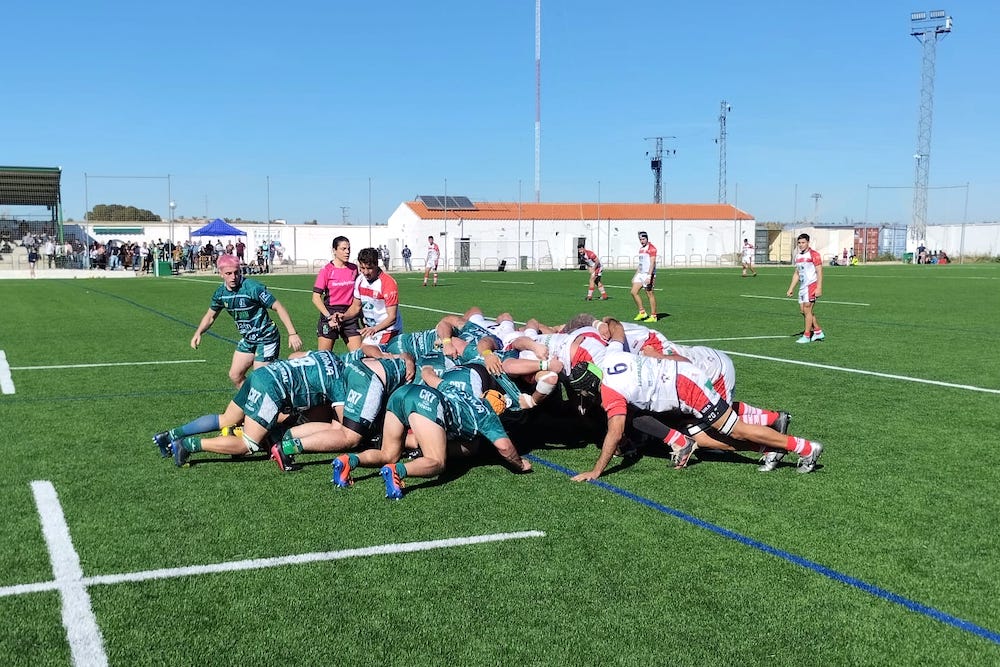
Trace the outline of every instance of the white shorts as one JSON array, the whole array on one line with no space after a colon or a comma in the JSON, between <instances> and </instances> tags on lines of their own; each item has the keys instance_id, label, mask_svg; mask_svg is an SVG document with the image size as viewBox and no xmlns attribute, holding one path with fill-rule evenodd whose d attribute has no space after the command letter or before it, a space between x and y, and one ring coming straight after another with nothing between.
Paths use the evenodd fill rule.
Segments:
<instances>
[{"instance_id":1,"label":"white shorts","mask_svg":"<svg viewBox=\"0 0 1000 667\"><path fill-rule=\"evenodd\" d=\"M641 272L636 272L632 279L632 283L638 283L645 287L650 283L651 273Z\"/></svg>"}]
</instances>

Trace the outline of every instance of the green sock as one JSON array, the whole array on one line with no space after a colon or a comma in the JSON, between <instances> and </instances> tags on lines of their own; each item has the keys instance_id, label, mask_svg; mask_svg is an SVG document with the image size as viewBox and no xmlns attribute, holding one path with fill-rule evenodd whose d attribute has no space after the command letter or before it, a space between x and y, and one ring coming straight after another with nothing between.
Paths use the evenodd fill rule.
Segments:
<instances>
[{"instance_id":1,"label":"green sock","mask_svg":"<svg viewBox=\"0 0 1000 667\"><path fill-rule=\"evenodd\" d=\"M193 453L202 451L202 438L194 436L189 436L180 441L185 450Z\"/></svg>"},{"instance_id":2,"label":"green sock","mask_svg":"<svg viewBox=\"0 0 1000 667\"><path fill-rule=\"evenodd\" d=\"M396 472L400 479L407 477L407 472L405 466L402 462L397 462L395 465Z\"/></svg>"},{"instance_id":3,"label":"green sock","mask_svg":"<svg viewBox=\"0 0 1000 667\"><path fill-rule=\"evenodd\" d=\"M291 437L287 436L282 440L281 444L284 454L289 455L302 453L304 450L301 439Z\"/></svg>"},{"instance_id":4,"label":"green sock","mask_svg":"<svg viewBox=\"0 0 1000 667\"><path fill-rule=\"evenodd\" d=\"M359 459L357 455L353 453L348 453L348 460L349 466L353 469L358 467L359 463Z\"/></svg>"}]
</instances>

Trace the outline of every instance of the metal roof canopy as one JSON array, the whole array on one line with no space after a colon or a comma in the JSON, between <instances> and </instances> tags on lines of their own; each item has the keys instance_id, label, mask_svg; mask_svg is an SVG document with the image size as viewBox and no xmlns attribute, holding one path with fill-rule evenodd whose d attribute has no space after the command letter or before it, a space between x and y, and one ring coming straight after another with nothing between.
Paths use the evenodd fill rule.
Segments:
<instances>
[{"instance_id":1,"label":"metal roof canopy","mask_svg":"<svg viewBox=\"0 0 1000 667\"><path fill-rule=\"evenodd\" d=\"M52 212L53 220L57 219L59 207L61 201L60 190L61 168L37 167L22 167L0 166L0 205L15 206L45 206Z\"/></svg>"}]
</instances>

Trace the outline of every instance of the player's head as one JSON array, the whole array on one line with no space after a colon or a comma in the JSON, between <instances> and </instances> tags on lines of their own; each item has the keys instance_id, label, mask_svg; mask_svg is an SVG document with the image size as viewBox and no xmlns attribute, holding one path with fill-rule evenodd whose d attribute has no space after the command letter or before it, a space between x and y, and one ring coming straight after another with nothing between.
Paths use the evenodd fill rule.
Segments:
<instances>
[{"instance_id":1,"label":"player's head","mask_svg":"<svg viewBox=\"0 0 1000 667\"><path fill-rule=\"evenodd\" d=\"M578 247L578 252L582 252L585 248L585 243L581 241L582 242L578 242L577 249Z\"/></svg>"},{"instance_id":2,"label":"player's head","mask_svg":"<svg viewBox=\"0 0 1000 667\"><path fill-rule=\"evenodd\" d=\"M234 255L224 254L219 256L216 263L217 269L229 289L235 289L241 281L241 273L240 260Z\"/></svg>"},{"instance_id":3,"label":"player's head","mask_svg":"<svg viewBox=\"0 0 1000 667\"><path fill-rule=\"evenodd\" d=\"M638 238L641 244L641 245L645 246L648 242L648 234L644 231L640 231L638 234Z\"/></svg>"},{"instance_id":4,"label":"player's head","mask_svg":"<svg viewBox=\"0 0 1000 667\"><path fill-rule=\"evenodd\" d=\"M429 235L428 238L429 245L434 243L434 239L433 235Z\"/></svg>"},{"instance_id":5,"label":"player's head","mask_svg":"<svg viewBox=\"0 0 1000 667\"><path fill-rule=\"evenodd\" d=\"M370 282L374 281L380 274L378 249L372 247L364 248L359 252L357 257L359 272Z\"/></svg>"},{"instance_id":6,"label":"player's head","mask_svg":"<svg viewBox=\"0 0 1000 667\"><path fill-rule=\"evenodd\" d=\"M747 244L748 243L748 239L744 238L743 241L744 244Z\"/></svg>"},{"instance_id":7,"label":"player's head","mask_svg":"<svg viewBox=\"0 0 1000 667\"><path fill-rule=\"evenodd\" d=\"M579 362L572 367L570 374L570 386L576 392L586 401L594 401L599 397L601 382L603 377L603 373L600 368L591 362Z\"/></svg>"},{"instance_id":8,"label":"player's head","mask_svg":"<svg viewBox=\"0 0 1000 667\"><path fill-rule=\"evenodd\" d=\"M800 249L804 249L808 247L810 241L810 237L807 233L803 233L797 236L797 244Z\"/></svg>"}]
</instances>

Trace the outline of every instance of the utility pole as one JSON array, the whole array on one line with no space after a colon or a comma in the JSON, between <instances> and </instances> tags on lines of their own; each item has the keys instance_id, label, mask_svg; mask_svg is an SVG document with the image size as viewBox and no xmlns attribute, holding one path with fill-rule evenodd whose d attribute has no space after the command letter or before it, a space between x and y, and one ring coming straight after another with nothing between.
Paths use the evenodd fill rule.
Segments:
<instances>
[{"instance_id":1,"label":"utility pole","mask_svg":"<svg viewBox=\"0 0 1000 667\"><path fill-rule=\"evenodd\" d=\"M917 140L917 149L914 155L915 163L915 172L912 222L910 233L912 239L921 241L926 235L927 201L929 177L936 52L937 41L951 32L953 19L943 10L933 10L928 12L921 11L911 13L911 33L922 45L922 79L919 110L919 120Z\"/></svg>"},{"instance_id":2,"label":"utility pole","mask_svg":"<svg viewBox=\"0 0 1000 667\"><path fill-rule=\"evenodd\" d=\"M727 165L726 138L727 134L726 125L727 115L731 108L724 99L721 101L719 121L720 125L720 131L718 139L716 140L719 146L719 174L718 197L718 203L725 203L727 200L727 186L726 179Z\"/></svg>"},{"instance_id":3,"label":"utility pole","mask_svg":"<svg viewBox=\"0 0 1000 667\"><path fill-rule=\"evenodd\" d=\"M644 137L646 141L655 141L655 146L653 154L651 158L648 150L645 155L650 158L650 166L654 176L654 184L653 197L654 203L662 203L662 165L664 155L676 154L676 150L663 150L663 140L677 138L673 136Z\"/></svg>"}]
</instances>

